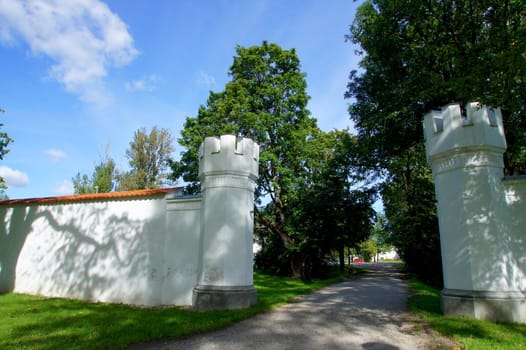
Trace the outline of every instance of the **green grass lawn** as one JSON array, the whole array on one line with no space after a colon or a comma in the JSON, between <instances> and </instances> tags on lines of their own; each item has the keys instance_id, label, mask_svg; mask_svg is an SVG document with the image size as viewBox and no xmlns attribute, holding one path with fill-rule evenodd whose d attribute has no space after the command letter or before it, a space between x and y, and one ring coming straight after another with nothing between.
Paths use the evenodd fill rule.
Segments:
<instances>
[{"instance_id":1,"label":"green grass lawn","mask_svg":"<svg viewBox=\"0 0 526 350\"><path fill-rule=\"evenodd\" d=\"M136 308L119 304L90 303L81 301L14 294L0 295L0 349L109 349L122 348L130 344L160 339L174 338L216 329L267 310L287 302L294 298L343 279L339 276L324 280L315 280L309 283L287 278L255 273L254 282L258 292L258 305L244 310L207 312L201 313L178 307L156 309Z\"/></svg>"},{"instance_id":2,"label":"green grass lawn","mask_svg":"<svg viewBox=\"0 0 526 350\"><path fill-rule=\"evenodd\" d=\"M526 325L518 324L497 323L475 320L464 317L446 317L441 314L440 307L440 295L439 291L428 286L416 279L412 279L410 283L411 288L414 294L409 301L409 306L410 310L421 316L431 327L440 333L454 339L464 350L518 350L522 349L526 350Z\"/></svg>"}]
</instances>

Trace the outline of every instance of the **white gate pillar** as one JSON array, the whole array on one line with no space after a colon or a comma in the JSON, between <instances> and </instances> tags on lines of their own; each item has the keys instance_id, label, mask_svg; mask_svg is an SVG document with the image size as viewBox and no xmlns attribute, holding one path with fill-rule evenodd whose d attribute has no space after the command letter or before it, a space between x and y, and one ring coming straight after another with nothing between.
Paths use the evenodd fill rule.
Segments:
<instances>
[{"instance_id":1,"label":"white gate pillar","mask_svg":"<svg viewBox=\"0 0 526 350\"><path fill-rule=\"evenodd\" d=\"M255 304L257 300L256 291L253 284L253 219L255 182L258 176L259 146L250 139L228 135L217 137L207 137L201 146L199 154L200 159L199 170L203 200L201 214L201 227L200 250L201 261L198 274L198 283L193 292L193 307L198 310L211 310L244 308Z\"/></svg>"},{"instance_id":2,"label":"white gate pillar","mask_svg":"<svg viewBox=\"0 0 526 350\"><path fill-rule=\"evenodd\" d=\"M459 105L448 105L438 112L431 112L424 117L424 127L427 157L432 169L435 185L439 223L444 280L444 288L441 294L442 310L447 315L462 315L478 319L502 321L526 322L526 295L521 286L523 282L516 277L522 274L521 267L511 261L509 243L512 236L506 225L507 215L503 184L503 154L506 148L506 144L500 110L481 106L477 103L468 103L464 116Z\"/></svg>"}]
</instances>

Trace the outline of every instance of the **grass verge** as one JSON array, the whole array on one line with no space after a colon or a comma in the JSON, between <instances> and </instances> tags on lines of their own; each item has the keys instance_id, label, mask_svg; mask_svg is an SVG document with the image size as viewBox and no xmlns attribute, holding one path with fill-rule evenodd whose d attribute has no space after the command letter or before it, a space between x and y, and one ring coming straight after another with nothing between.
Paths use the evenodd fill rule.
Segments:
<instances>
[{"instance_id":1,"label":"grass verge","mask_svg":"<svg viewBox=\"0 0 526 350\"><path fill-rule=\"evenodd\" d=\"M251 308L243 310L206 312L200 313L177 307L156 309L136 308L120 304L89 303L81 301L14 294L0 295L0 349L112 349L123 348L130 344L162 339L172 339L217 329L288 302L295 298L327 285L343 280L341 275L323 280L314 280L308 283L288 278L255 273L254 281L258 294L258 304Z\"/></svg>"},{"instance_id":2,"label":"grass verge","mask_svg":"<svg viewBox=\"0 0 526 350\"><path fill-rule=\"evenodd\" d=\"M410 285L413 294L409 300L409 309L418 315L435 330L441 334L454 339L464 350L518 350L522 349L526 350L526 325L505 323L496 323L485 321L475 320L464 317L447 317L443 316L440 310L440 295L439 291L427 285L415 278L411 278Z\"/></svg>"}]
</instances>

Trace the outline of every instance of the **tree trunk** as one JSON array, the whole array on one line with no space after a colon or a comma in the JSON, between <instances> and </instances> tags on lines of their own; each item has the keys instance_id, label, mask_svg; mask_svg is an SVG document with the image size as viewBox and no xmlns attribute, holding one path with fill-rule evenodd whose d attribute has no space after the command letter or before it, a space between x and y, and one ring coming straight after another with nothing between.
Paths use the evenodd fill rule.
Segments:
<instances>
[{"instance_id":1,"label":"tree trunk","mask_svg":"<svg viewBox=\"0 0 526 350\"><path fill-rule=\"evenodd\" d=\"M285 226L285 215L280 201L276 202L280 205L276 205L275 211L274 213L275 221L273 221L258 211L256 206L255 209L256 219L265 227L273 233L279 236L285 248L290 250L293 245L293 241L286 231ZM291 252L290 257L291 278L302 279L304 274L303 260L301 254L295 252Z\"/></svg>"},{"instance_id":2,"label":"tree trunk","mask_svg":"<svg viewBox=\"0 0 526 350\"><path fill-rule=\"evenodd\" d=\"M291 253L290 257L291 277L297 279L303 279L304 272L303 267L303 262L300 254L296 253Z\"/></svg>"},{"instance_id":3,"label":"tree trunk","mask_svg":"<svg viewBox=\"0 0 526 350\"><path fill-rule=\"evenodd\" d=\"M342 244L339 248L339 268L341 272L344 272L345 270L345 254L344 247Z\"/></svg>"}]
</instances>

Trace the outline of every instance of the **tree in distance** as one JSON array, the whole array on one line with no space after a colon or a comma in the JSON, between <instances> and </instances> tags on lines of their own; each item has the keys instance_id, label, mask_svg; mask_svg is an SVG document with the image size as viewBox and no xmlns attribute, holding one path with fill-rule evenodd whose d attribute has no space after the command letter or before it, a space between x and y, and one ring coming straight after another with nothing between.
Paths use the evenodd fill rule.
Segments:
<instances>
[{"instance_id":1,"label":"tree in distance","mask_svg":"<svg viewBox=\"0 0 526 350\"><path fill-rule=\"evenodd\" d=\"M304 152L305 168L308 174L304 177L303 182L298 185L294 203L288 209L292 224L295 229L295 240L301 243L300 247L304 252L304 263L307 276L310 268L315 272L324 268L319 265L329 258L333 260L334 252L337 253L340 269L343 273L345 266L345 248L353 248L370 236L374 214L372 207L376 194L375 189L370 186L360 168L355 162L354 156L357 151L356 137L352 136L348 130L334 130L330 132L321 131L310 139Z\"/></svg>"},{"instance_id":2,"label":"tree in distance","mask_svg":"<svg viewBox=\"0 0 526 350\"><path fill-rule=\"evenodd\" d=\"M107 148L105 158L96 165L91 177L86 174L81 175L79 171L73 179L72 178L75 194L97 193L110 192L117 190L122 191L159 188L166 183L168 164L170 157L174 150L173 139L170 133L167 129L160 129L154 126L149 133L145 128L141 128L134 132L134 136L126 152L129 163L131 169L127 172L120 172L116 167L116 163L109 155L109 151Z\"/></svg>"},{"instance_id":3,"label":"tree in distance","mask_svg":"<svg viewBox=\"0 0 526 350\"><path fill-rule=\"evenodd\" d=\"M3 160L5 155L11 151L7 148L9 144L13 142L13 139L9 137L9 135L4 131L0 131L0 160ZM7 199L7 195L6 195L5 191L7 188L7 184L6 186L5 181L0 175L0 198ZM5 113L4 109L0 108L0 113ZM5 124L1 123L0 122L0 130L4 125Z\"/></svg>"},{"instance_id":4,"label":"tree in distance","mask_svg":"<svg viewBox=\"0 0 526 350\"><path fill-rule=\"evenodd\" d=\"M109 150L107 147L105 158L103 159L96 165L91 177L86 174L81 175L79 171L72 180L75 194L102 193L111 192L115 190L117 178L116 179L117 171L115 162L109 155Z\"/></svg>"},{"instance_id":5,"label":"tree in distance","mask_svg":"<svg viewBox=\"0 0 526 350\"><path fill-rule=\"evenodd\" d=\"M141 128L135 131L132 141L129 143L129 147L126 151L126 156L129 162L130 171L118 174L118 190L125 190L152 189L159 188L168 183L168 173L170 158L175 149L173 145L173 138L169 130L155 126L148 132L145 128Z\"/></svg>"}]
</instances>

